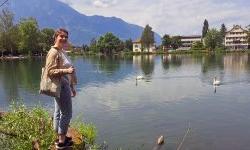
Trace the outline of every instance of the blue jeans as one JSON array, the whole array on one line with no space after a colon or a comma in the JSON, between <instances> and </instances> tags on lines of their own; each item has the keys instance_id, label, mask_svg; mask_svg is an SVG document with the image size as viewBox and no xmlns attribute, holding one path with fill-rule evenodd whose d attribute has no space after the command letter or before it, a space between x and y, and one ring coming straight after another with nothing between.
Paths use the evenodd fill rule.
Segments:
<instances>
[{"instance_id":1,"label":"blue jeans","mask_svg":"<svg viewBox=\"0 0 250 150\"><path fill-rule=\"evenodd\" d=\"M69 124L72 117L72 106L71 95L71 91L69 83L69 81L63 77L62 76L61 85L61 89L60 98L55 98L55 106L54 119L53 123L54 129L56 133L66 135L68 130Z\"/></svg>"}]
</instances>

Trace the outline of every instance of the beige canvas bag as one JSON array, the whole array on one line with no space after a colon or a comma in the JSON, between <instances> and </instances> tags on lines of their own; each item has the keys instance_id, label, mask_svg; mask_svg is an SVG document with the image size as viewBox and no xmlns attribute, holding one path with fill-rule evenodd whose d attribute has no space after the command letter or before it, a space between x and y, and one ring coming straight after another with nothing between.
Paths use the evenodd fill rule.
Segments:
<instances>
[{"instance_id":1,"label":"beige canvas bag","mask_svg":"<svg viewBox=\"0 0 250 150\"><path fill-rule=\"evenodd\" d=\"M60 78L56 77L52 77L48 76L48 70L45 64L45 67L42 67L41 79L40 84L40 88L39 93L42 94L48 95L48 96L60 98L60 93L61 89ZM58 60L59 62L59 59Z\"/></svg>"}]
</instances>

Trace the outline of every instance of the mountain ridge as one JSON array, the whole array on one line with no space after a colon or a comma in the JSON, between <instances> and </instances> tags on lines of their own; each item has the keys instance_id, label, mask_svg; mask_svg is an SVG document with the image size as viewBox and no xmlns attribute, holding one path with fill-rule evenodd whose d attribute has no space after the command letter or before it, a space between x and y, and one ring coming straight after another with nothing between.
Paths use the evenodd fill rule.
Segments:
<instances>
[{"instance_id":1,"label":"mountain ridge","mask_svg":"<svg viewBox=\"0 0 250 150\"><path fill-rule=\"evenodd\" d=\"M55 29L61 27L68 29L70 33L70 41L75 45L89 44L92 38L96 38L108 32L110 32L117 36L122 40L130 39L134 40L140 37L143 30L143 27L126 22L120 18L116 17L106 17L98 15L88 16L77 11L66 4L57 0L17 0L15 1L9 1L7 6L15 15L15 21L17 22L22 18L33 17L37 19L40 28L44 28L46 27ZM156 33L155 36L156 42L159 43L160 39L160 35Z\"/></svg>"}]
</instances>

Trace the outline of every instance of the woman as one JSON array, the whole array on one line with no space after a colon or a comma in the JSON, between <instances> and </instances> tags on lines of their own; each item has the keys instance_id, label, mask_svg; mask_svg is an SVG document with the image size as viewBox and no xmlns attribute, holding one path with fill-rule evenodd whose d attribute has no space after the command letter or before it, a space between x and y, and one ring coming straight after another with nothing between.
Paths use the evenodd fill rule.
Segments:
<instances>
[{"instance_id":1,"label":"woman","mask_svg":"<svg viewBox=\"0 0 250 150\"><path fill-rule=\"evenodd\" d=\"M73 98L76 94L76 92L74 86L76 82L75 70L71 62L66 55L63 49L68 43L68 31L64 29L59 29L55 32L54 37L54 44L49 51L47 55L46 64L46 66L48 70L48 76L52 78L59 78L60 80L61 91L60 92L60 98L55 98L55 104L54 121L53 123L55 132L58 134L58 138L56 142L56 148L59 149L63 149L65 148L73 145L72 138L66 136L71 118L72 116L72 106L71 95Z\"/></svg>"}]
</instances>

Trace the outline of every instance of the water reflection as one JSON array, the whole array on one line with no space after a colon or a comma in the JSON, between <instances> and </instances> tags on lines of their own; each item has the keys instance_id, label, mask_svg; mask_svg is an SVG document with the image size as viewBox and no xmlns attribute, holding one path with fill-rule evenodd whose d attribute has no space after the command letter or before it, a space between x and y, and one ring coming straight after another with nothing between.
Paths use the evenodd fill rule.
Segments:
<instances>
[{"instance_id":1,"label":"water reflection","mask_svg":"<svg viewBox=\"0 0 250 150\"><path fill-rule=\"evenodd\" d=\"M247 72L249 72L249 55L247 54L229 54L225 55L219 54L221 55L211 55L203 56L202 61L202 78L201 76L202 81L207 82L212 82L212 77L213 79L216 75L220 81L221 80L224 85L228 84L232 84L236 82L242 82L241 80L243 80L240 78L246 78L243 76L247 75ZM234 77L233 81L229 76L234 76ZM243 82L246 82L245 79ZM227 76L224 75L228 74L227 75Z\"/></svg>"},{"instance_id":2,"label":"water reflection","mask_svg":"<svg viewBox=\"0 0 250 150\"><path fill-rule=\"evenodd\" d=\"M215 54L211 55L208 54L208 55L202 57L202 73L206 74L208 71L212 69L212 70L216 69L223 70L224 66L223 63L224 65L223 61L224 55L220 54L216 55Z\"/></svg>"},{"instance_id":3,"label":"water reflection","mask_svg":"<svg viewBox=\"0 0 250 150\"><path fill-rule=\"evenodd\" d=\"M163 69L168 70L169 68L169 63L170 55L163 55L162 58L162 65Z\"/></svg>"},{"instance_id":4,"label":"water reflection","mask_svg":"<svg viewBox=\"0 0 250 150\"><path fill-rule=\"evenodd\" d=\"M116 56L111 57L107 56L91 56L89 57L79 57L73 61L77 69L77 75L79 79L80 83L79 82L78 87L82 87L95 85L96 86L100 86L106 83L112 82L116 83L119 82L125 78L130 74L133 72L132 59L132 57L125 57L127 58Z\"/></svg>"},{"instance_id":5,"label":"water reflection","mask_svg":"<svg viewBox=\"0 0 250 150\"><path fill-rule=\"evenodd\" d=\"M243 73L248 70L249 64L249 55L236 54L234 55L227 55L226 58L225 56L223 61L224 67L225 72L229 72L228 71L232 73L232 74L237 76L238 75Z\"/></svg>"},{"instance_id":6,"label":"water reflection","mask_svg":"<svg viewBox=\"0 0 250 150\"><path fill-rule=\"evenodd\" d=\"M151 80L150 79L154 71L155 61L155 57L157 56L153 55L135 55L137 56L133 56L133 62L134 66L138 69L137 71L138 73L138 70L141 70L144 76L145 76L147 80Z\"/></svg>"},{"instance_id":7,"label":"water reflection","mask_svg":"<svg viewBox=\"0 0 250 150\"><path fill-rule=\"evenodd\" d=\"M40 79L41 67L43 63L43 61L39 59L29 59L27 60L19 60L1 61L0 66L0 71L1 69L0 75L0 79L3 87L1 93L5 93L6 97L3 97L7 100L10 100L19 97L19 88L23 88L29 92L33 93L38 91L38 87Z\"/></svg>"},{"instance_id":8,"label":"water reflection","mask_svg":"<svg viewBox=\"0 0 250 150\"><path fill-rule=\"evenodd\" d=\"M73 99L74 109L74 117L83 113L84 117L83 119L94 123L97 127L99 131L98 142L108 141L110 150L121 146L125 149L134 149L135 145L145 145L145 149L149 149L153 147L155 138L162 134L168 136L166 149L175 149L179 138L183 136L188 122L190 122L192 131L184 145L184 149L203 149L207 150L212 149L240 149L232 142L226 142L241 139L247 139L242 141L239 140L236 142L249 147L249 137L248 128L250 124L250 120L248 116L250 104L249 100L250 70L250 54L228 54L224 55L204 55L200 56L192 55L140 55L128 57L122 57L76 56L72 57L73 62L77 69L77 75L79 79L79 83L77 86L78 95ZM41 98L36 95L33 97L29 96L37 92L39 86L41 65L45 62L39 59L29 59L31 60L13 61L0 61L0 107L8 107L4 103L12 97L21 97L29 99L25 102L29 104L36 98ZM212 83L215 75L222 81L222 85L214 88ZM136 86L136 76L143 75L146 80L140 80ZM52 101L45 101L51 103L50 107L53 107Z\"/></svg>"},{"instance_id":9,"label":"water reflection","mask_svg":"<svg viewBox=\"0 0 250 150\"><path fill-rule=\"evenodd\" d=\"M164 55L160 56L152 55L138 55L127 57L121 57L117 56L109 57L102 56L98 57L97 56L87 57L72 57L73 62L76 66L80 83L77 87L82 87L92 85L104 84L108 82L118 82L128 78L136 78L137 75L143 75L147 79L144 81L151 81L155 70L156 61L161 60L162 69L166 71L179 68L183 66L189 66L191 70L196 65L201 65L201 72L197 71L197 74L189 74L188 71L183 74L175 76L166 75L159 77L155 76L154 78L159 78L163 79L172 78L190 78L200 76L201 81L208 84L212 84L212 80L216 75L225 84L229 84L235 82L244 82L239 78L241 77L249 72L250 65L249 60L250 54L229 54L225 55L219 54L221 55L207 55L203 56L187 55ZM20 97L20 89L24 89L30 92L37 93L40 80L41 67L44 63L44 59L26 59L28 60L23 60L1 61L0 66L0 80L3 90L1 95L5 95L4 99L10 99ZM225 77L225 73L236 77L235 81L229 81Z\"/></svg>"},{"instance_id":10,"label":"water reflection","mask_svg":"<svg viewBox=\"0 0 250 150\"><path fill-rule=\"evenodd\" d=\"M152 55L143 55L141 61L142 59L141 64L141 68L144 74L145 75L149 77L151 77L154 70L154 57L156 56Z\"/></svg>"},{"instance_id":11,"label":"water reflection","mask_svg":"<svg viewBox=\"0 0 250 150\"><path fill-rule=\"evenodd\" d=\"M115 56L102 56L98 57L93 57L93 59L91 59L91 63L94 64L99 64L96 67L97 71L99 72L103 72L107 75L111 75L120 69L120 63L121 63L119 58Z\"/></svg>"},{"instance_id":12,"label":"water reflection","mask_svg":"<svg viewBox=\"0 0 250 150\"><path fill-rule=\"evenodd\" d=\"M167 54L169 55L162 55L162 66L164 70L173 69L181 67L183 65L193 65L200 64L201 62L202 57L201 56L189 55L171 55Z\"/></svg>"}]
</instances>

